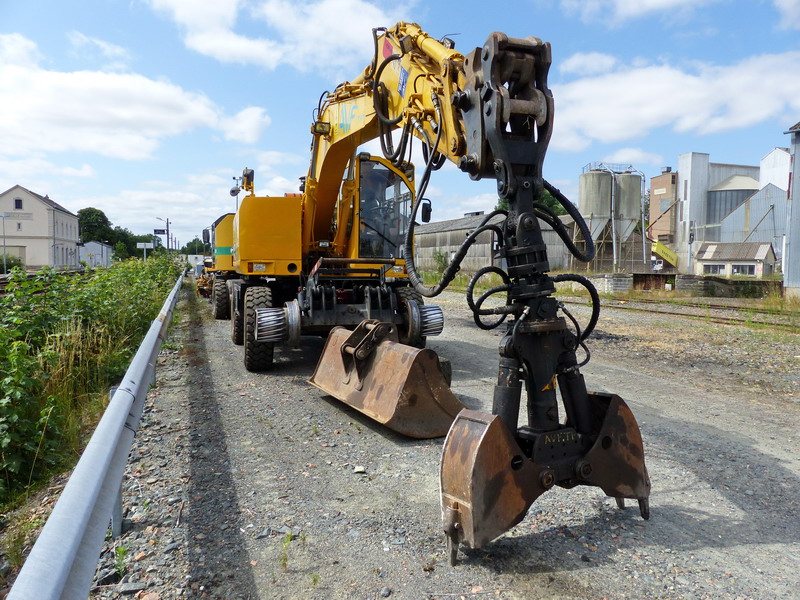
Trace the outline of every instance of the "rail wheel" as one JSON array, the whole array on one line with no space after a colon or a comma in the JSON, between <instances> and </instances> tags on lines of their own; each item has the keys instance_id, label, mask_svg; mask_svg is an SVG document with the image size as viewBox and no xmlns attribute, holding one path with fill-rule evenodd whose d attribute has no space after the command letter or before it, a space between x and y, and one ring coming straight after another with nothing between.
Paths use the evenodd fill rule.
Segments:
<instances>
[{"instance_id":1,"label":"rail wheel","mask_svg":"<svg viewBox=\"0 0 800 600\"><path fill-rule=\"evenodd\" d=\"M421 330L412 323L412 311L410 310L408 302L413 300L420 307L424 305L422 296L419 292L411 287L397 287L396 293L399 300L400 308L407 316L407 327L399 329L399 341L404 344L419 348L425 348L426 344L426 337L421 335Z\"/></svg>"},{"instance_id":2,"label":"rail wheel","mask_svg":"<svg viewBox=\"0 0 800 600\"><path fill-rule=\"evenodd\" d=\"M272 308L272 292L269 287L261 286L248 288L245 294L244 303L244 363L247 370L252 371L263 371L272 368L274 353L274 343L268 342L258 342L256 338L257 320L256 308Z\"/></svg>"}]
</instances>

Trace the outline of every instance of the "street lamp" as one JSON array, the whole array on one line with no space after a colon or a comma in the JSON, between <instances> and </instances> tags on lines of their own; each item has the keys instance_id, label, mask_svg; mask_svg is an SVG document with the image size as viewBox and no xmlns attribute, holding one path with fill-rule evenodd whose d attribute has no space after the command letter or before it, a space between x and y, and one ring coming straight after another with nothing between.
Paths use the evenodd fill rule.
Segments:
<instances>
[{"instance_id":1,"label":"street lamp","mask_svg":"<svg viewBox=\"0 0 800 600\"><path fill-rule=\"evenodd\" d=\"M167 219L163 219L158 217L156 217L156 219L166 223L166 246L167 252L169 255L170 245L170 234L169 229L170 221L167 217Z\"/></svg>"},{"instance_id":2,"label":"street lamp","mask_svg":"<svg viewBox=\"0 0 800 600\"><path fill-rule=\"evenodd\" d=\"M5 222L6 218L13 216L7 213L0 215L3 220L2 230L3 244L3 273L7 275L6 243Z\"/></svg>"}]
</instances>

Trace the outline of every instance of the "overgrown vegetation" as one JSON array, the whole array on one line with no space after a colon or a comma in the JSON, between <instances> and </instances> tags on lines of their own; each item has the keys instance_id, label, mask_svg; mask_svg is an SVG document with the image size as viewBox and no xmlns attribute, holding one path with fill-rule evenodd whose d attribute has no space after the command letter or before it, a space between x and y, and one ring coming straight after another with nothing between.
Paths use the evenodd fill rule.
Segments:
<instances>
[{"instance_id":1,"label":"overgrown vegetation","mask_svg":"<svg viewBox=\"0 0 800 600\"><path fill-rule=\"evenodd\" d=\"M65 275L46 268L31 279L21 270L11 272L6 295L0 297L0 504L6 504L54 469L71 464L78 455L85 434L105 406L109 387L119 380L180 272L180 267L166 256L146 261L132 260L80 275Z\"/></svg>"}]
</instances>

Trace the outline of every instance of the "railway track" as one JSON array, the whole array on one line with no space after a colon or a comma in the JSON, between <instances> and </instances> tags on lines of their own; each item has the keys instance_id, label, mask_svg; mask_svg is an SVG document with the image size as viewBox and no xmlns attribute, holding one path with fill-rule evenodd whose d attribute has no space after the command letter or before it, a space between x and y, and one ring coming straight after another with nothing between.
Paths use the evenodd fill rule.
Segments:
<instances>
[{"instance_id":1,"label":"railway track","mask_svg":"<svg viewBox=\"0 0 800 600\"><path fill-rule=\"evenodd\" d=\"M793 333L800 333L800 312L736 303L707 302L699 301L664 302L653 299L624 300L620 299L601 299L602 309L611 309L646 312L697 319L710 323L757 328L766 328ZM585 304L589 301L583 297L570 296L559 296L560 300L567 304Z\"/></svg>"}]
</instances>

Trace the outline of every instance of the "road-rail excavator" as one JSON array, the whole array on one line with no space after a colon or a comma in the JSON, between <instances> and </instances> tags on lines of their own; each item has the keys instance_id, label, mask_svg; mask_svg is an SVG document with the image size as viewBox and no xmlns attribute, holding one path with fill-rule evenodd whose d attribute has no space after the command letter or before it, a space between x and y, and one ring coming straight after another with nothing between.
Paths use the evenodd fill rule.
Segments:
<instances>
[{"instance_id":1,"label":"road-rail excavator","mask_svg":"<svg viewBox=\"0 0 800 600\"><path fill-rule=\"evenodd\" d=\"M549 223L576 258L588 262L595 254L588 228L574 205L543 178L543 163L553 127L554 100L546 82L551 61L551 46L536 37L520 39L493 32L484 45L465 56L456 51L451 39L434 39L414 23L400 22L393 27L373 29L374 59L360 76L324 96L312 128L314 152L305 190L315 189L317 199L337 195L346 163L363 172L365 164L352 161L357 144L378 136L385 157L368 162L406 181L412 137L420 140L425 164L408 207L404 241L396 250L404 259L408 280L420 297L435 297L451 282L469 248L481 232L495 231L506 267L487 266L477 271L467 289L467 302L479 328L505 327L499 346L499 369L490 413L463 408L450 426L444 445L440 469L442 516L451 564L455 564L459 545L480 548L521 521L536 498L553 487L598 486L623 508L625 498L637 500L642 517L648 519L650 486L639 427L628 405L617 395L588 391L580 368L589 361L586 342L599 317L599 296L589 280L577 274L551 275L539 221ZM449 159L473 179L496 179L498 197L508 201L508 210L491 212L466 239L437 284L426 286L415 269L413 249L414 226L431 173ZM370 320L353 331L331 336L313 378L356 388L368 380L373 387L388 377L378 349L390 344L389 362L401 352L389 332L397 327ZM347 233L358 226L352 202L340 202L334 218L317 219L314 229L304 229L304 247L326 240L334 247L355 243ZM586 286L594 302L590 319L584 328L553 295L560 280ZM574 220L586 245L582 252L558 217L539 201L545 188L555 197ZM474 298L475 282L493 272L503 283ZM308 197L305 211L316 216L328 205ZM487 298L504 293L505 306L485 308ZM341 197L352 197L355 177L345 178ZM325 172L319 157L342 166Z\"/></svg>"}]
</instances>

